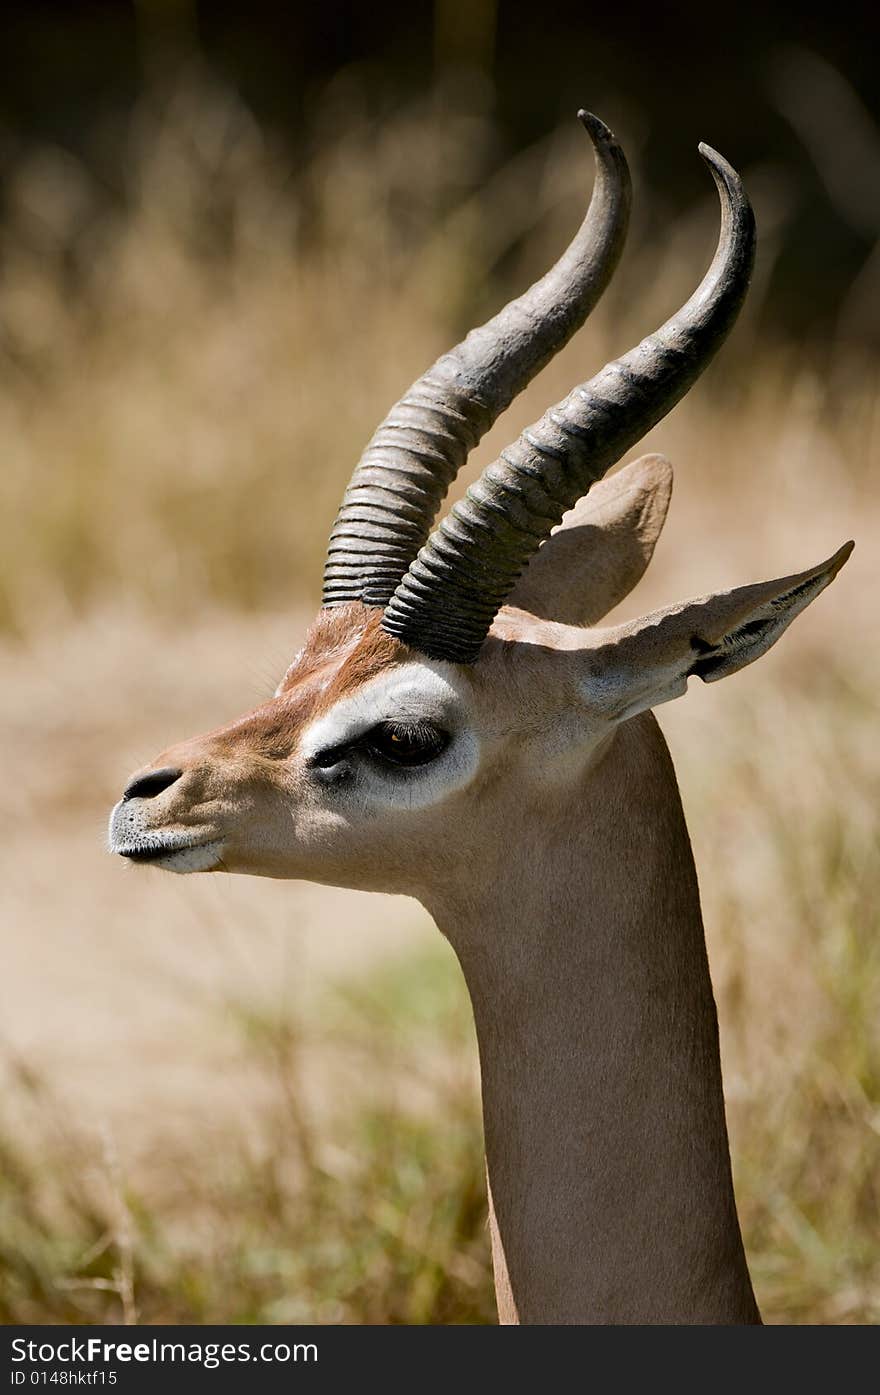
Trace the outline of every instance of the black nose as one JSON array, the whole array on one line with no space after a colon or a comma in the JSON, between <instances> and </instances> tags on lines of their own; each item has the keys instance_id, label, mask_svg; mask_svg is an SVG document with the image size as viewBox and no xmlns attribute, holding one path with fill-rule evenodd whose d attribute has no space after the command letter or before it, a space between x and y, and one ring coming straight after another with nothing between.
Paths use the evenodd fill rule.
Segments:
<instances>
[{"instance_id":1,"label":"black nose","mask_svg":"<svg viewBox=\"0 0 880 1395\"><path fill-rule=\"evenodd\" d=\"M163 768L135 778L126 788L123 794L124 801L136 798L153 798L164 791L180 778L182 771L176 768Z\"/></svg>"}]
</instances>

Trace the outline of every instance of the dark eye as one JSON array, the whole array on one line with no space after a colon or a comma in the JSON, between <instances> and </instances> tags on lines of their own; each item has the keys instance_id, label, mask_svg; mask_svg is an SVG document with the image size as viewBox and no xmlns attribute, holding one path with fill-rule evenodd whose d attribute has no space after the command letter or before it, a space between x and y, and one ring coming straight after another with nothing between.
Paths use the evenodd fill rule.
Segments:
<instances>
[{"instance_id":1,"label":"dark eye","mask_svg":"<svg viewBox=\"0 0 880 1395\"><path fill-rule=\"evenodd\" d=\"M371 755L391 764L402 766L415 766L427 763L437 757L449 744L449 734L441 729L427 723L384 722L377 725L363 738L363 745Z\"/></svg>"}]
</instances>

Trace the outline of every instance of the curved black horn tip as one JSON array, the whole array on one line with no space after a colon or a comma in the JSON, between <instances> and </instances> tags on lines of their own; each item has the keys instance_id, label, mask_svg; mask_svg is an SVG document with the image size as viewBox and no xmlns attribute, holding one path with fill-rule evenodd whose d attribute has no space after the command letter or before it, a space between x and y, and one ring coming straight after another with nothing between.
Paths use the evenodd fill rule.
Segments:
<instances>
[{"instance_id":1,"label":"curved black horn tip","mask_svg":"<svg viewBox=\"0 0 880 1395\"><path fill-rule=\"evenodd\" d=\"M708 166L716 186L722 209L722 244L726 235L732 235L740 245L741 259L750 261L754 258L756 229L754 213L739 174L722 155L702 141L698 147L699 153Z\"/></svg>"},{"instance_id":2,"label":"curved black horn tip","mask_svg":"<svg viewBox=\"0 0 880 1395\"><path fill-rule=\"evenodd\" d=\"M716 150L703 141L698 144L698 152L709 167L717 184L722 185L731 198L746 201L746 197L740 176L730 163Z\"/></svg>"},{"instance_id":3,"label":"curved black horn tip","mask_svg":"<svg viewBox=\"0 0 880 1395\"><path fill-rule=\"evenodd\" d=\"M622 240L625 233L631 196L631 179L625 155L613 131L594 114L582 108L578 112L578 118L591 140L596 166L597 181L606 183L608 193L619 209L620 227L619 251L622 247Z\"/></svg>"},{"instance_id":4,"label":"curved black horn tip","mask_svg":"<svg viewBox=\"0 0 880 1395\"><path fill-rule=\"evenodd\" d=\"M609 127L594 114L582 108L577 111L577 116L593 143L597 147L618 145L617 139Z\"/></svg>"}]
</instances>

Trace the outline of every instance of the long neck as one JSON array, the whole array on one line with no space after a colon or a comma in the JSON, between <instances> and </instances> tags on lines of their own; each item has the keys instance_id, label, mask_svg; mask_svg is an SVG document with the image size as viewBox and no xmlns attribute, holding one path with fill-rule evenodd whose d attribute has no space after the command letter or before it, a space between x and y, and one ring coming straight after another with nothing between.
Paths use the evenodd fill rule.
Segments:
<instances>
[{"instance_id":1,"label":"long neck","mask_svg":"<svg viewBox=\"0 0 880 1395\"><path fill-rule=\"evenodd\" d=\"M751 1323L760 1321L747 1269L733 1195L719 1061L717 1026L691 851L669 755L652 716L626 723L605 756L565 807L522 813L522 832L508 828L504 852L485 890L469 897L452 893L432 909L459 956L473 1002L480 1052L496 1280L501 1321L539 1323Z\"/></svg>"}]
</instances>

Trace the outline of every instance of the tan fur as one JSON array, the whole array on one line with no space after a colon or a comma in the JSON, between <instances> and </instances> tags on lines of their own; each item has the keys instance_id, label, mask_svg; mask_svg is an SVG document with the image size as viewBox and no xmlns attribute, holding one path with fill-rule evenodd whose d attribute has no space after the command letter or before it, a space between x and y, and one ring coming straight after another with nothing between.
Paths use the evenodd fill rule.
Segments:
<instances>
[{"instance_id":1,"label":"tan fur","mask_svg":"<svg viewBox=\"0 0 880 1395\"><path fill-rule=\"evenodd\" d=\"M597 482L534 556L508 599L510 605L559 622L580 626L598 623L638 583L650 560L666 516L672 489L672 467L663 455L651 454L636 460L613 475Z\"/></svg>"},{"instance_id":2,"label":"tan fur","mask_svg":"<svg viewBox=\"0 0 880 1395\"><path fill-rule=\"evenodd\" d=\"M670 474L655 459L620 474L616 492L599 487L578 511L574 534L557 534L544 549L549 560L583 530L599 561L558 569L540 557L471 667L428 664L380 630L381 614L355 603L320 614L274 698L236 722L164 752L154 766L183 772L166 789L119 804L110 833L122 852L126 831L220 847L216 868L413 894L427 906L457 951L471 994L478 1034L499 1310L503 1322L758 1322L731 1185L715 1017L693 861L671 762L650 708L684 690L691 672L712 680L757 658L836 574L849 550L804 574L681 605L625 626L586 630L541 616L595 613L621 597L646 565L665 513ZM450 728L450 745L437 763L405 776L353 755L349 780L326 777L303 756L304 737L322 717L342 721L351 706L378 691L382 721L382 680L399 672L416 704L422 686ZM527 597L540 616L520 608Z\"/></svg>"}]
</instances>

